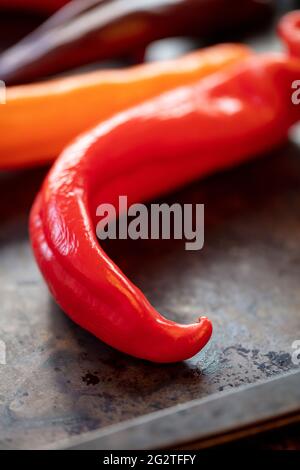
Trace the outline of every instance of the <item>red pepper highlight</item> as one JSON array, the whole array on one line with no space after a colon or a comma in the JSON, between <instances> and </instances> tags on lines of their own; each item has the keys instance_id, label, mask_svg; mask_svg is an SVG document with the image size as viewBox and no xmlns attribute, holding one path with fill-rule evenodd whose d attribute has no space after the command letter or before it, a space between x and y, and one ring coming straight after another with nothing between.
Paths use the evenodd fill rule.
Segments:
<instances>
[{"instance_id":1,"label":"red pepper highlight","mask_svg":"<svg viewBox=\"0 0 300 470\"><path fill-rule=\"evenodd\" d=\"M40 268L56 301L74 321L108 344L125 353L154 362L174 362L190 358L203 348L211 336L212 328L210 321L204 317L192 325L181 325L165 319L153 308L139 289L126 277L101 248L95 234L95 208L102 202L115 204L119 195L128 195L128 203L144 201L168 192L193 180L261 155L285 141L290 127L300 119L300 107L292 105L290 93L291 82L300 76L300 62L281 55L265 55L244 60L238 65L203 80L194 85L180 88L121 113L110 119L83 136L66 150L56 162L46 179L32 209L30 220L30 231L33 249Z\"/></svg>"}]
</instances>

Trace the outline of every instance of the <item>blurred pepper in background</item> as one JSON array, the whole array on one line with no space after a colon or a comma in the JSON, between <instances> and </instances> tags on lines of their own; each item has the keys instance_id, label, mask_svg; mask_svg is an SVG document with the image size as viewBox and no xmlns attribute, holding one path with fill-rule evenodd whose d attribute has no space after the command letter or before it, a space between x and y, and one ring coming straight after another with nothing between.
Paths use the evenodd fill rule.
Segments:
<instances>
[{"instance_id":1,"label":"blurred pepper in background","mask_svg":"<svg viewBox=\"0 0 300 470\"><path fill-rule=\"evenodd\" d=\"M234 44L214 46L194 52L172 61L144 64L122 70L103 70L47 81L43 83L11 87L7 89L5 106L0 107L0 168L9 168L24 167L52 161L73 138L99 122L128 107L180 85L185 85L237 62L252 53L246 46Z\"/></svg>"},{"instance_id":2,"label":"blurred pepper in background","mask_svg":"<svg viewBox=\"0 0 300 470\"><path fill-rule=\"evenodd\" d=\"M290 54L296 57L300 57L300 10L294 11L286 15L281 21L278 27L278 32L283 40L287 45Z\"/></svg>"},{"instance_id":3,"label":"blurred pepper in background","mask_svg":"<svg viewBox=\"0 0 300 470\"><path fill-rule=\"evenodd\" d=\"M13 10L27 10L40 12L50 14L54 12L63 6L71 0L0 0L0 8L8 9Z\"/></svg>"},{"instance_id":4,"label":"blurred pepper in background","mask_svg":"<svg viewBox=\"0 0 300 470\"><path fill-rule=\"evenodd\" d=\"M8 84L25 83L96 61L125 56L141 55L145 47L154 40L172 36L188 36L203 37L241 27L254 21L255 24L264 19L270 17L271 3L267 0L121 0L83 1L81 7L70 4L69 9L46 24L0 56L0 77Z\"/></svg>"},{"instance_id":5,"label":"blurred pepper in background","mask_svg":"<svg viewBox=\"0 0 300 470\"><path fill-rule=\"evenodd\" d=\"M165 319L152 306L140 291L109 258L97 240L94 227L96 210L101 202L117 207L118 195L127 195L128 204L147 201L167 193L193 180L259 156L281 144L287 139L290 128L300 120L300 107L292 105L290 84L300 76L300 61L298 57L292 58L285 54L253 54L197 83L176 89L125 111L100 124L64 151L52 167L32 208L30 219L30 236L36 260L54 298L71 319L111 346L130 355L159 363L180 361L191 357L203 348L211 336L212 326L208 318L202 317L195 324L183 325Z\"/></svg>"}]
</instances>

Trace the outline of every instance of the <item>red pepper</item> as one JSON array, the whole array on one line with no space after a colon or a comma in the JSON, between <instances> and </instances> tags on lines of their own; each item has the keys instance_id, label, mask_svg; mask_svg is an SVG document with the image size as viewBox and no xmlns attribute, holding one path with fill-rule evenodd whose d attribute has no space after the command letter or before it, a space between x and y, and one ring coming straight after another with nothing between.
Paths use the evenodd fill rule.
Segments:
<instances>
[{"instance_id":1,"label":"red pepper","mask_svg":"<svg viewBox=\"0 0 300 470\"><path fill-rule=\"evenodd\" d=\"M80 5L71 3L40 27L18 43L3 52L0 57L0 79L9 85L35 81L44 77L97 61L123 57L141 56L146 46L154 40L172 36L190 36L208 38L215 32L221 33L253 25L270 18L272 10L269 1L249 0L103 0L83 2L80 0Z\"/></svg>"},{"instance_id":2,"label":"red pepper","mask_svg":"<svg viewBox=\"0 0 300 470\"><path fill-rule=\"evenodd\" d=\"M294 11L284 16L282 20L279 24L278 30L279 34L283 40L287 45L289 52L292 56L299 57L300 59L300 10Z\"/></svg>"},{"instance_id":3,"label":"red pepper","mask_svg":"<svg viewBox=\"0 0 300 470\"><path fill-rule=\"evenodd\" d=\"M33 249L39 266L56 301L73 320L105 342L119 350L137 357L157 362L173 362L190 358L206 344L212 334L212 325L206 317L191 325L181 325L165 319L152 307L138 288L132 284L101 248L95 235L96 207L103 202L117 205L118 195L128 195L128 204L144 201L166 193L195 179L263 154L285 141L290 127L300 119L300 107L291 103L291 83L300 76L300 61L281 55L262 55L243 60L239 65L218 73L193 85L180 88L121 113L101 124L69 147L56 162L46 179L32 209L30 220L30 231Z\"/></svg>"},{"instance_id":4,"label":"red pepper","mask_svg":"<svg viewBox=\"0 0 300 470\"><path fill-rule=\"evenodd\" d=\"M238 69L193 87L183 88L125 112L100 125L64 152L52 169L32 210L30 228L33 247L40 268L56 300L74 321L110 345L128 354L158 362L170 362L186 359L197 353L210 338L212 328L209 320L203 319L192 325L178 325L162 318L147 301L143 295L121 272L98 245L92 220L98 203L115 203L119 194L126 194L131 202L142 201L159 195L206 174L235 164L269 150L286 139L289 128L300 117L300 110L292 106L289 94L291 80L300 74L300 64L281 58L256 58L246 62Z\"/></svg>"}]
</instances>

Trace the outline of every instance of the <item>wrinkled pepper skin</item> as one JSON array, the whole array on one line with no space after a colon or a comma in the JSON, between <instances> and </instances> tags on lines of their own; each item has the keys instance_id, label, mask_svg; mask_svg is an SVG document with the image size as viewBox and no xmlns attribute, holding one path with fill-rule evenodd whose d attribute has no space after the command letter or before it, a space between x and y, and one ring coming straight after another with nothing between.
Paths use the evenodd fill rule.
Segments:
<instances>
[{"instance_id":1,"label":"wrinkled pepper skin","mask_svg":"<svg viewBox=\"0 0 300 470\"><path fill-rule=\"evenodd\" d=\"M300 119L300 108L291 104L290 83L300 75L300 62L280 55L245 58L239 63L193 85L179 88L123 112L102 123L65 150L50 171L34 204L30 218L30 234L35 257L53 296L64 311L77 323L111 346L125 353L147 360L163 363L185 360L197 353L208 341L212 332L211 322L206 317L191 325L180 325L165 319L152 307L138 288L134 286L108 257L99 244L95 234L96 208L102 202L116 204L119 195L127 195L129 204L148 200L173 190L193 180L260 155L285 142L290 126Z\"/></svg>"},{"instance_id":2,"label":"wrinkled pepper skin","mask_svg":"<svg viewBox=\"0 0 300 470\"><path fill-rule=\"evenodd\" d=\"M71 0L0 0L0 9L21 10L27 11L27 10L35 12L51 14L63 6Z\"/></svg>"},{"instance_id":3,"label":"wrinkled pepper skin","mask_svg":"<svg viewBox=\"0 0 300 470\"><path fill-rule=\"evenodd\" d=\"M228 44L215 46L192 53L176 60L142 65L122 70L99 71L42 83L7 88L6 106L0 106L0 169L22 168L52 161L56 158L66 145L78 135L118 112L159 94L181 85L190 83L237 62L251 54L249 49L241 45Z\"/></svg>"},{"instance_id":4,"label":"wrinkled pepper skin","mask_svg":"<svg viewBox=\"0 0 300 470\"><path fill-rule=\"evenodd\" d=\"M151 41L165 37L185 35L201 37L205 37L217 32L229 31L235 27L239 28L262 18L270 17L270 4L256 0L112 0L95 6L61 24L48 27L42 28L16 45L4 52L0 57L0 79L5 81L7 85L23 83L32 81L96 61L110 59L123 56L141 55L141 52Z\"/></svg>"}]
</instances>

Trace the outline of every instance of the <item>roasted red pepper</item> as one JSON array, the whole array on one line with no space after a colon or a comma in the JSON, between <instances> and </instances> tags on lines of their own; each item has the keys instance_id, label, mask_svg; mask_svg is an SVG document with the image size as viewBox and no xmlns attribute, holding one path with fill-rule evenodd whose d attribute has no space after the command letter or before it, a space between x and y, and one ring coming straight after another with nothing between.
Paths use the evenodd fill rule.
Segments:
<instances>
[{"instance_id":1,"label":"roasted red pepper","mask_svg":"<svg viewBox=\"0 0 300 470\"><path fill-rule=\"evenodd\" d=\"M75 19L83 13L85 13L92 9L93 7L106 4L114 0L73 0L64 3L67 3L61 8L57 11L49 18L38 28L36 30L35 34L38 34L42 31L50 30L55 27L61 26ZM34 35L30 35L27 39L31 39Z\"/></svg>"},{"instance_id":2,"label":"roasted red pepper","mask_svg":"<svg viewBox=\"0 0 300 470\"><path fill-rule=\"evenodd\" d=\"M145 201L172 190L195 179L263 154L285 141L290 127L300 119L300 107L294 106L291 100L291 83L300 76L300 61L283 55L262 55L244 59L239 63L195 84L180 88L121 113L101 124L69 147L56 162L46 179L32 209L30 220L30 233L34 252L39 266L56 301L73 320L105 342L119 350L137 357L157 362L170 362L184 360L196 354L208 341L212 332L211 322L205 318L192 325L180 325L161 317L149 303L139 289L133 285L108 257L98 243L95 232L95 208L102 202L116 204L119 195L127 194L129 203Z\"/></svg>"},{"instance_id":3,"label":"roasted red pepper","mask_svg":"<svg viewBox=\"0 0 300 470\"><path fill-rule=\"evenodd\" d=\"M203 37L216 32L222 32L251 23L270 16L270 3L266 0L203 0L109 0L98 3L93 7L82 6L81 14L70 4L67 10L36 31L0 56L0 79L9 84L24 83L95 61L140 53L150 42L163 37L185 35Z\"/></svg>"}]
</instances>

